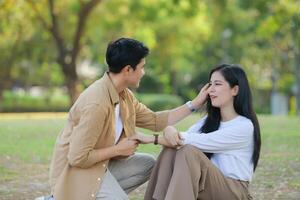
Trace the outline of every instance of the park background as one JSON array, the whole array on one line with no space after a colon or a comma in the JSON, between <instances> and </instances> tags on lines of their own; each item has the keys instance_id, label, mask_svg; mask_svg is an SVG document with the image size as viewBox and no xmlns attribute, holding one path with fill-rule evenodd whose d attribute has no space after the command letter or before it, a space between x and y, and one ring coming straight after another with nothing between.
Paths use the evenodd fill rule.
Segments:
<instances>
[{"instance_id":1,"label":"park background","mask_svg":"<svg viewBox=\"0 0 300 200\"><path fill-rule=\"evenodd\" d=\"M139 88L134 91L138 99L154 110L170 109L195 97L199 90L208 80L208 72L219 63L239 63L247 73L252 88L254 105L261 125L262 143L261 159L250 188L255 199L300 199L300 117L300 32L300 0L135 0L0 0L0 200L33 199L38 196L49 194L48 170L55 138L64 125L69 108L83 90L94 81L100 78L107 69L105 62L105 53L108 42L120 37L130 37L143 41L152 51L147 58L146 73ZM178 129L185 130L203 114L197 113L178 124ZM141 145L139 150L157 155L160 149L158 147ZM131 195L131 199L142 199L145 185Z\"/></svg>"}]
</instances>

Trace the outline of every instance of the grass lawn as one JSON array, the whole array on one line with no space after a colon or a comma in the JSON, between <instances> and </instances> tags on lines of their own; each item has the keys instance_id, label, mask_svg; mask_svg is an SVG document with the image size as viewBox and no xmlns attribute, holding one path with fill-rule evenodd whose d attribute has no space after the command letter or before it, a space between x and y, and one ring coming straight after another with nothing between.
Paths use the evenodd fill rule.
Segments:
<instances>
[{"instance_id":1,"label":"grass lawn","mask_svg":"<svg viewBox=\"0 0 300 200\"><path fill-rule=\"evenodd\" d=\"M48 167L52 152L53 145L56 137L64 125L67 114L45 113L47 114L0 114L0 200L24 199L32 199L38 196L49 193L48 174ZM254 199L260 199L264 200L273 199L300 199L300 118L264 116L259 116L262 133L262 146L261 159L251 185L251 189ZM192 115L177 126L181 130L185 130L199 118L199 115ZM159 147L152 145L140 145L139 151L151 153L156 155L161 151ZM131 195L131 199L142 199L142 195L144 191L145 185ZM149 131L140 130L149 133Z\"/></svg>"}]
</instances>

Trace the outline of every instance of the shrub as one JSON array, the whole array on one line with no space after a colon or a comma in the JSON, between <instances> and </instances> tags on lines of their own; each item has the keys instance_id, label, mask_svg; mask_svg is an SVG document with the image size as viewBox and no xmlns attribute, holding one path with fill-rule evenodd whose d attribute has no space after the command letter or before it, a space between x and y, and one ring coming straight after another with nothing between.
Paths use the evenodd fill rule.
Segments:
<instances>
[{"instance_id":1,"label":"shrub","mask_svg":"<svg viewBox=\"0 0 300 200\"><path fill-rule=\"evenodd\" d=\"M171 109L176 107L182 104L183 102L181 98L179 96L167 94L136 94L137 99L148 107L154 111L158 111L162 110Z\"/></svg>"},{"instance_id":2,"label":"shrub","mask_svg":"<svg viewBox=\"0 0 300 200\"><path fill-rule=\"evenodd\" d=\"M10 91L5 91L3 95L3 100L0 107L1 108L0 112L57 112L68 111L69 107L69 100L67 96L61 95L51 95L45 96L47 95L37 96L32 96L26 93L14 93Z\"/></svg>"},{"instance_id":3,"label":"shrub","mask_svg":"<svg viewBox=\"0 0 300 200\"><path fill-rule=\"evenodd\" d=\"M67 95L53 93L46 95L36 96L32 96L27 93L15 93L11 91L5 91L3 97L3 101L1 102L0 109L1 112L67 112L69 109L69 99ZM136 94L137 99L138 99L144 104L151 109L155 111L170 109L178 106L182 104L183 102L179 96L166 94Z\"/></svg>"}]
</instances>

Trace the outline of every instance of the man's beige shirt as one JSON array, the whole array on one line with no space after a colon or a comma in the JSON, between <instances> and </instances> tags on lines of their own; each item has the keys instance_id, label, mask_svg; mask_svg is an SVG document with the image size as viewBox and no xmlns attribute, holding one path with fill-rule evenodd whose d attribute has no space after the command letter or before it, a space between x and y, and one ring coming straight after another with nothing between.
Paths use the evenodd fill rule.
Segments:
<instances>
[{"instance_id":1,"label":"man's beige shirt","mask_svg":"<svg viewBox=\"0 0 300 200\"><path fill-rule=\"evenodd\" d=\"M88 87L80 96L70 110L67 123L63 130L59 135L56 141L50 169L50 181L52 193L54 196L55 200L94 200L101 184L102 178L106 170L109 160L97 162L97 156L96 149L108 147L114 145L115 137L115 105L120 102L120 109L123 126L123 135L128 137L134 134L136 126L156 131L161 131L167 124L169 111L158 112L154 112L150 110L145 106L137 101L130 90L126 89L119 95L106 72L103 77Z\"/></svg>"}]
</instances>

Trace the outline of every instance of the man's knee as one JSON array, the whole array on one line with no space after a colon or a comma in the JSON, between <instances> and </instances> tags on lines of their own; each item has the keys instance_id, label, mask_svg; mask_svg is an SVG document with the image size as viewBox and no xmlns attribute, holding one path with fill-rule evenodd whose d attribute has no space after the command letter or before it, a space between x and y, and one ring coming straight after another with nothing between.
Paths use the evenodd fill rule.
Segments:
<instances>
[{"instance_id":1,"label":"man's knee","mask_svg":"<svg viewBox=\"0 0 300 200\"><path fill-rule=\"evenodd\" d=\"M142 173L148 173L148 172L150 173L156 162L156 161L153 155L144 153L140 153L135 156L138 156L139 164L137 165L140 165L139 169L141 172Z\"/></svg>"}]
</instances>

